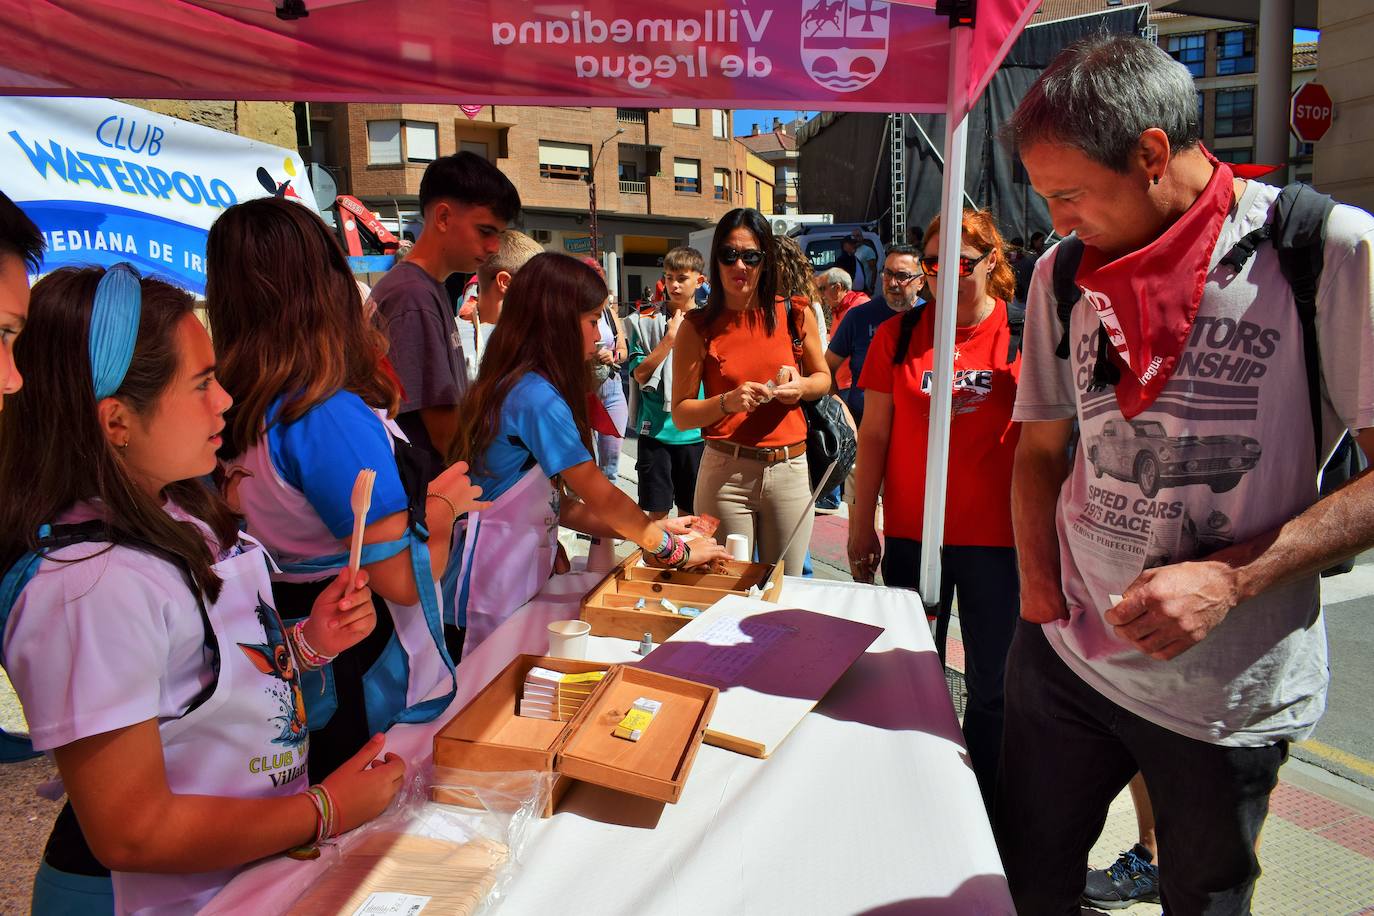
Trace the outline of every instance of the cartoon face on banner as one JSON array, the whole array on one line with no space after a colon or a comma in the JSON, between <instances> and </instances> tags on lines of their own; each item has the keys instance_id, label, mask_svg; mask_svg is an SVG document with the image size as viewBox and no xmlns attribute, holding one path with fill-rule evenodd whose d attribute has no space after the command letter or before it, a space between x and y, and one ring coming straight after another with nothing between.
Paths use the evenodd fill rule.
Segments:
<instances>
[{"instance_id":1,"label":"cartoon face on banner","mask_svg":"<svg viewBox=\"0 0 1374 916\"><path fill-rule=\"evenodd\" d=\"M890 20L889 4L880 0L802 0L803 13L800 28L800 48L802 60L811 79L824 88L838 92L852 92L871 84L881 72L887 58Z\"/></svg>"}]
</instances>

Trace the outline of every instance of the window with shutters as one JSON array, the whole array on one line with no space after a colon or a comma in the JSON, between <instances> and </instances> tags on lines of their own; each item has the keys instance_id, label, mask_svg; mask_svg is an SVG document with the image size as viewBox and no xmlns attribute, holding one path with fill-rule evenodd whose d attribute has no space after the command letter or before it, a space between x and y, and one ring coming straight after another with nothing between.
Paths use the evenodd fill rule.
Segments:
<instances>
[{"instance_id":1,"label":"window with shutters","mask_svg":"<svg viewBox=\"0 0 1374 916\"><path fill-rule=\"evenodd\" d=\"M590 174L591 160L591 145L541 140L539 144L539 166L541 178L580 181L586 180Z\"/></svg>"},{"instance_id":2,"label":"window with shutters","mask_svg":"<svg viewBox=\"0 0 1374 916\"><path fill-rule=\"evenodd\" d=\"M700 161L693 159L683 159L675 158L673 162L674 174L674 187L677 192L699 194L701 190L700 183Z\"/></svg>"}]
</instances>

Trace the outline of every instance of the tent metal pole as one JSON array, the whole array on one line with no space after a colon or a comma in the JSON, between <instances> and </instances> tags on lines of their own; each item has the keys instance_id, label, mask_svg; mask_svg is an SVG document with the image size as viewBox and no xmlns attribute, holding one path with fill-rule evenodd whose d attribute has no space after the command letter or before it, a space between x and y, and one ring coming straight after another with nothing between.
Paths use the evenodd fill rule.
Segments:
<instances>
[{"instance_id":1,"label":"tent metal pole","mask_svg":"<svg viewBox=\"0 0 1374 916\"><path fill-rule=\"evenodd\" d=\"M957 307L958 260L962 243L962 200L965 178L968 117L968 65L973 28L955 25L951 30L941 215L938 255L941 268L936 279L938 292L935 315L936 326L928 442L919 591L927 608L939 605L950 426L952 415L953 357Z\"/></svg>"}]
</instances>

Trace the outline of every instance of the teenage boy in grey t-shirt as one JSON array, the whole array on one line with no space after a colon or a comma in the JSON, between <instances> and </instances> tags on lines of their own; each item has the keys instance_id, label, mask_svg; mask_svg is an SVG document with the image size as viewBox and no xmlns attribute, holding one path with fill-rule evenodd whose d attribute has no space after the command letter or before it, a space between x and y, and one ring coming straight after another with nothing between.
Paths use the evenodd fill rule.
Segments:
<instances>
[{"instance_id":1,"label":"teenage boy in grey t-shirt","mask_svg":"<svg viewBox=\"0 0 1374 916\"><path fill-rule=\"evenodd\" d=\"M373 288L371 299L380 314L382 327L390 342L389 357L403 384L405 396L397 422L425 460L427 480L440 471L457 427L458 407L468 381L465 357L444 281L453 273L473 271L498 250L501 230L519 214L520 200L516 188L492 163L472 153L465 152L436 159L427 167L420 186L419 199L424 218L423 230L406 260L393 267Z\"/></svg>"},{"instance_id":2,"label":"teenage boy in grey t-shirt","mask_svg":"<svg viewBox=\"0 0 1374 916\"><path fill-rule=\"evenodd\" d=\"M1007 128L1034 186L1046 199L1058 233L1077 232L1086 249L1076 280L1086 290L1120 261L1131 279L1157 292L1138 301L1141 325L1121 317L1130 286L1117 285L1117 299L1086 294L1070 315L1068 360L1055 354L1062 333L1051 283L1058 247L1041 258L1029 291L1023 366L1014 419L1023 422L1013 483L1013 510L1022 580L1022 621L1009 657L1003 764L995 813L999 845L1019 914L1077 913L1088 853L1111 801L1136 771L1142 772L1158 822L1163 906L1171 913L1247 913L1258 868L1254 848L1288 744L1309 734L1324 708L1328 661L1317 586L1319 570L1374 543L1374 476L1360 479L1319 503L1300 323L1273 247L1265 242L1239 271L1218 263L1242 235L1270 220L1277 189L1213 176L1219 167L1199 145L1195 90L1187 71L1149 41L1120 36L1087 40L1064 52L1031 88ZM1328 221L1317 311L1326 453L1349 428L1369 453L1374 444L1374 219L1360 210L1338 206ZM1182 329L1162 387L1150 388L1155 365L1136 373L1127 353L1156 345L1166 321ZM1099 390L1092 383L1099 358L1135 379ZM1217 205L1216 243L1196 227L1206 207ZM1142 403L1125 397L1136 380L1153 395ZM1068 457L1075 419L1081 438Z\"/></svg>"}]
</instances>

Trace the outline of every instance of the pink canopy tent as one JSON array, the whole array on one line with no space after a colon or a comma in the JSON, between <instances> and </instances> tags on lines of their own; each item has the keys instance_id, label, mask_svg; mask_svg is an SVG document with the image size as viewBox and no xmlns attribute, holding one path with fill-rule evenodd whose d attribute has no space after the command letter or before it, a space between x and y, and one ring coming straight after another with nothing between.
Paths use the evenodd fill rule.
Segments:
<instances>
[{"instance_id":1,"label":"pink canopy tent","mask_svg":"<svg viewBox=\"0 0 1374 916\"><path fill-rule=\"evenodd\" d=\"M721 0L704 6L699 0L598 0L531 4L468 0L0 0L0 21L6 22L6 59L0 63L0 95L476 104L715 107L947 113L942 225L957 220L965 173L966 114L1035 10L1039 0ZM944 306L937 311L939 359L932 398L921 594L937 598L951 404L954 309ZM955 302L956 273L940 274L940 302ZM956 260L959 237L946 233L939 254L946 264ZM295 6L309 11L305 18L283 19L278 10Z\"/></svg>"}]
</instances>

